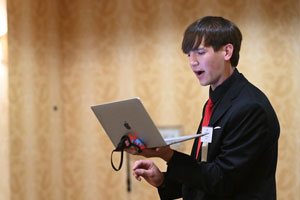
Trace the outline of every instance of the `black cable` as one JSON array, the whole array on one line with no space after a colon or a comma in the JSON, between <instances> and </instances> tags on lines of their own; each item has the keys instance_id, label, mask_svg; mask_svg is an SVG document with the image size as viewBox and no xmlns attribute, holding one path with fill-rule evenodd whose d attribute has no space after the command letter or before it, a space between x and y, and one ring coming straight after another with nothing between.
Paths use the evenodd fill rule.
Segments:
<instances>
[{"instance_id":1,"label":"black cable","mask_svg":"<svg viewBox=\"0 0 300 200\"><path fill-rule=\"evenodd\" d=\"M131 178L130 173L130 157L129 153L125 153L127 154L126 158L127 156L127 192L130 193L131 191L131 180L130 176Z\"/></svg>"},{"instance_id":2,"label":"black cable","mask_svg":"<svg viewBox=\"0 0 300 200\"><path fill-rule=\"evenodd\" d=\"M118 145L116 149L114 149L111 153L111 164L112 166L115 171L119 171L121 169L123 162L123 155L124 149L126 146L125 143L127 140L129 144L129 146L127 146L127 147L134 146L137 148L139 153L143 152L142 151L140 147L139 145L138 147L138 145L131 142L129 137L126 135L122 137L121 140ZM115 167L113 163L113 153L119 151L121 152L121 156L119 166L118 168Z\"/></svg>"}]
</instances>

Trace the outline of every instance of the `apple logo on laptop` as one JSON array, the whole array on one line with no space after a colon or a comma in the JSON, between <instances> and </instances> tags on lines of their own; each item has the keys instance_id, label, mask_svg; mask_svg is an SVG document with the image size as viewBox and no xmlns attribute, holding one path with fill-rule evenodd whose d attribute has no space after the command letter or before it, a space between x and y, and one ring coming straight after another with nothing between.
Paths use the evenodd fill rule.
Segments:
<instances>
[{"instance_id":1,"label":"apple logo on laptop","mask_svg":"<svg viewBox=\"0 0 300 200\"><path fill-rule=\"evenodd\" d=\"M125 121L124 123L124 127L129 130L131 130L131 128L128 122Z\"/></svg>"}]
</instances>

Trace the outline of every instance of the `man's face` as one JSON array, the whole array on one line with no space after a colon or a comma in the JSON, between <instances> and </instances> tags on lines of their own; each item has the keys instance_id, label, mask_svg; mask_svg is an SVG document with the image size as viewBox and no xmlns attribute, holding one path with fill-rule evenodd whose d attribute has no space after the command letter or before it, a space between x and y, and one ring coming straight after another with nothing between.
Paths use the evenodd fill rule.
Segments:
<instances>
[{"instance_id":1,"label":"man's face","mask_svg":"<svg viewBox=\"0 0 300 200\"><path fill-rule=\"evenodd\" d=\"M201 85L204 86L210 85L212 89L213 90L222 83L225 79L229 77L231 73L228 71L230 67L226 66L226 63L224 58L226 53L224 47L221 47L219 51L214 51L213 47L205 47L202 42L199 47L195 50L190 51L188 55L189 57L189 62L192 69L196 76L200 82Z\"/></svg>"}]
</instances>

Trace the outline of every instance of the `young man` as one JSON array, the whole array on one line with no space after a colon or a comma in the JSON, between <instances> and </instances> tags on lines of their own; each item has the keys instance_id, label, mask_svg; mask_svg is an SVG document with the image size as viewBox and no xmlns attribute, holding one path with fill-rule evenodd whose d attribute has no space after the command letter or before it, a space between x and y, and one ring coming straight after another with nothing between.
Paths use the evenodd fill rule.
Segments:
<instances>
[{"instance_id":1,"label":"young man","mask_svg":"<svg viewBox=\"0 0 300 200\"><path fill-rule=\"evenodd\" d=\"M278 140L280 129L277 117L268 99L259 89L254 86L236 69L239 59L239 53L242 37L241 32L235 24L221 17L213 17L209 16L200 19L189 26L185 32L182 47L183 52L188 54L191 68L202 86L210 86L208 102L204 106L202 119L197 133L204 132L210 133L208 137L195 140L190 156L176 151L168 147L164 147L153 149L145 149L140 155L147 157L159 157L165 160L168 166L167 172L162 173L151 160L138 160L133 167L134 175L139 181L142 177L152 185L158 188L161 199L174 199L182 197L186 200L209 200L213 199L224 200L251 200L255 199L268 200L276 199L276 185L275 176L277 161ZM136 150L132 147L125 150L132 154L138 154Z\"/></svg>"}]
</instances>

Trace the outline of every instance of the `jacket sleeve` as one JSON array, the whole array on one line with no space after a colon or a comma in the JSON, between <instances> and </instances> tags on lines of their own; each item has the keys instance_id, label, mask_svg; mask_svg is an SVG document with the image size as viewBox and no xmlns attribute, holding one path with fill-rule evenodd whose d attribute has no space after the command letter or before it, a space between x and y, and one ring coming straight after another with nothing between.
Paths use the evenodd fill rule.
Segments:
<instances>
[{"instance_id":1,"label":"jacket sleeve","mask_svg":"<svg viewBox=\"0 0 300 200\"><path fill-rule=\"evenodd\" d=\"M162 185L163 186L158 187L158 190L160 198L162 200L176 199L182 197L182 185L179 183L170 179L166 178L166 171L164 174L165 177L164 182Z\"/></svg>"},{"instance_id":2,"label":"jacket sleeve","mask_svg":"<svg viewBox=\"0 0 300 200\"><path fill-rule=\"evenodd\" d=\"M271 133L269 129L269 125L266 112L260 104L252 104L250 105L244 105L233 110L230 115L222 136L222 142L219 148L220 152L212 162L198 162L190 156L182 153L176 152L168 164L168 168L166 178L167 179L186 184L193 188L197 188L209 193L217 193L220 195L230 195L234 192L234 188L239 185L241 181L245 181L245 177L255 165L257 160L260 156L276 139Z\"/></svg>"}]
</instances>

